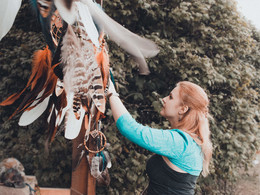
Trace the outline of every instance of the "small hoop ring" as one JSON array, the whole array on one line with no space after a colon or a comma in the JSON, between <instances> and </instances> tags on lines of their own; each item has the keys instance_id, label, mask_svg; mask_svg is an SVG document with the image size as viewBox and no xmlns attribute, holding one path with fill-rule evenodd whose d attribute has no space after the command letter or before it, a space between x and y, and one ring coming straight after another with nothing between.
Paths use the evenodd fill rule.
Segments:
<instances>
[{"instance_id":1,"label":"small hoop ring","mask_svg":"<svg viewBox=\"0 0 260 195\"><path fill-rule=\"evenodd\" d=\"M84 139L84 145L86 149L88 152L96 154L97 153L102 152L100 151L104 150L105 147L107 142L105 135L100 131L98 131L98 134L101 138L101 145L103 141L103 143L104 143L100 149L98 150L92 150L88 148L86 139ZM97 135L96 137L98 137ZM95 139L94 137L93 139Z\"/></svg>"}]
</instances>

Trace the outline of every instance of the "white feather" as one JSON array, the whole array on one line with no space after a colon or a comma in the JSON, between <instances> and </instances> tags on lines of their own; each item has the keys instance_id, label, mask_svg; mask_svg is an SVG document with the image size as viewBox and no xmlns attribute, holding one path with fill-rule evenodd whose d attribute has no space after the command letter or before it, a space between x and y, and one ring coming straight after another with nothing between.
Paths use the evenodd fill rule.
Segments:
<instances>
[{"instance_id":1,"label":"white feather","mask_svg":"<svg viewBox=\"0 0 260 195\"><path fill-rule=\"evenodd\" d=\"M63 120L66 113L68 109L68 106L66 106L62 111L60 116L59 114L56 120L56 124L54 125L59 126Z\"/></svg>"},{"instance_id":2,"label":"white feather","mask_svg":"<svg viewBox=\"0 0 260 195\"><path fill-rule=\"evenodd\" d=\"M100 156L94 156L92 159L91 165L90 167L91 175L95 178L96 178L101 175L102 172L100 170L100 164L102 164L102 157Z\"/></svg>"},{"instance_id":3,"label":"white feather","mask_svg":"<svg viewBox=\"0 0 260 195\"><path fill-rule=\"evenodd\" d=\"M54 105L52 105L51 111L47 119L47 122L50 123L51 116L54 110Z\"/></svg>"},{"instance_id":4,"label":"white feather","mask_svg":"<svg viewBox=\"0 0 260 195\"><path fill-rule=\"evenodd\" d=\"M145 38L143 38L133 33L125 28L115 21L102 11L99 7L95 5L92 0L80 0L89 7L89 9L90 13L94 21L98 26L102 30L109 35L109 38L115 42L126 51L130 54L133 55L139 64L139 70L140 74L149 74L149 69L146 63L145 58L146 57L152 57L156 55L159 51L156 44L153 42Z\"/></svg>"},{"instance_id":5,"label":"white feather","mask_svg":"<svg viewBox=\"0 0 260 195\"><path fill-rule=\"evenodd\" d=\"M79 14L82 22L85 28L85 30L87 33L93 44L95 44L96 47L99 47L99 43L98 38L99 38L99 34L94 23L89 11L88 6L80 2L75 2L78 8Z\"/></svg>"},{"instance_id":6,"label":"white feather","mask_svg":"<svg viewBox=\"0 0 260 195\"><path fill-rule=\"evenodd\" d=\"M65 138L69 139L73 139L77 137L81 129L83 119L85 115L85 110L81 107L80 109L81 115L79 120L77 120L73 111L72 104L73 106L73 100L74 94L72 91L71 93L67 93L67 105L65 109L64 108L64 113L66 113L65 120L66 118L65 125Z\"/></svg>"},{"instance_id":7,"label":"white feather","mask_svg":"<svg viewBox=\"0 0 260 195\"><path fill-rule=\"evenodd\" d=\"M80 109L81 115L79 120L76 119L72 108L69 109L66 113L65 131L65 138L70 139L75 139L78 135L81 129L83 119L85 115L85 110L81 107Z\"/></svg>"},{"instance_id":8,"label":"white feather","mask_svg":"<svg viewBox=\"0 0 260 195\"><path fill-rule=\"evenodd\" d=\"M56 128L58 126L60 126L60 124L61 124L68 109L69 108L67 104L67 106L61 110L61 114L57 116L55 123ZM55 108L53 104L51 110L51 111L47 119L47 122L50 123L50 120L53 112L55 112L56 116L58 113L58 112Z\"/></svg>"},{"instance_id":9,"label":"white feather","mask_svg":"<svg viewBox=\"0 0 260 195\"><path fill-rule=\"evenodd\" d=\"M107 151L103 151L103 153L105 157L107 164L107 168L111 168L112 166L111 158L110 157L108 152Z\"/></svg>"},{"instance_id":10,"label":"white feather","mask_svg":"<svg viewBox=\"0 0 260 195\"><path fill-rule=\"evenodd\" d=\"M50 96L47 97L40 103L34 108L28 111L24 111L19 120L19 123L17 123L21 126L26 126L30 124L36 120L37 118L41 116L44 111L45 111L47 107L49 102ZM34 104L36 102L35 100Z\"/></svg>"},{"instance_id":11,"label":"white feather","mask_svg":"<svg viewBox=\"0 0 260 195\"><path fill-rule=\"evenodd\" d=\"M1 0L0 3L0 40L6 35L11 28L14 22L16 16L21 6L21 4L22 0Z\"/></svg>"},{"instance_id":12,"label":"white feather","mask_svg":"<svg viewBox=\"0 0 260 195\"><path fill-rule=\"evenodd\" d=\"M37 96L35 100L30 106L32 106L36 105L39 101L40 97L43 95L44 91L43 89L41 92L40 90L40 92Z\"/></svg>"},{"instance_id":13,"label":"white feather","mask_svg":"<svg viewBox=\"0 0 260 195\"><path fill-rule=\"evenodd\" d=\"M55 93L58 98L59 94L60 96L61 94L62 93L64 89L63 82L59 80L61 79L58 79L57 82L55 89Z\"/></svg>"},{"instance_id":14,"label":"white feather","mask_svg":"<svg viewBox=\"0 0 260 195\"><path fill-rule=\"evenodd\" d=\"M76 7L73 1L72 6L70 10L66 8L66 6L64 4L64 0L54 0L54 3L57 8L57 9L63 20L65 20L68 24L72 25L76 20L77 16L77 12Z\"/></svg>"}]
</instances>

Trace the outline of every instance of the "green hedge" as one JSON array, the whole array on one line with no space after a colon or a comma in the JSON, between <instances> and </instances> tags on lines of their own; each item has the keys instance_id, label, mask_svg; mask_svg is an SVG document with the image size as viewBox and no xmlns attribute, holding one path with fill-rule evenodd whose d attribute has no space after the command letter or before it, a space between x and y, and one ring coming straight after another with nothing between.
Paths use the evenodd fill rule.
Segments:
<instances>
[{"instance_id":1,"label":"green hedge","mask_svg":"<svg viewBox=\"0 0 260 195\"><path fill-rule=\"evenodd\" d=\"M160 52L156 57L147 60L151 71L151 75L145 76L138 75L138 69L132 58L116 45L108 40L110 57L119 93L126 106L134 117L143 124L161 128L169 128L169 123L158 115L159 104L153 92L166 96L179 80L188 80L198 84L206 90L210 97L210 111L215 120L211 122L212 139L214 146L213 162L211 166L211 174L206 178L199 178L197 189L197 194L206 194L231 193L232 188L227 188L239 175L239 170L246 168L250 165L256 151L259 147L259 91L260 37L259 32L246 21L237 11L236 6L233 0L139 0L124 1L115 0L111 1L104 1L104 8L107 14L132 31L155 41L160 48ZM45 115L28 127L19 127L17 123L19 116L11 120L7 120L17 105L0 108L1 129L0 134L0 153L2 158L13 156L17 158L24 164L27 174L36 175L41 186L70 187L71 147L71 142L59 135L51 146L48 156L44 152L44 146L46 135ZM0 43L0 72L1 78L0 87L1 101L9 95L20 90L25 86L30 73L32 55L35 50L43 48L45 44L39 27L28 5L28 0L25 0L16 20L15 25L5 38ZM151 154L147 151L131 143L119 134L111 118L111 112L108 106L107 116L104 120L104 131L111 146L109 150L112 157L111 184L108 188L97 188L97 194L135 194L143 189L147 185L148 181L144 172L146 160Z\"/></svg>"}]
</instances>

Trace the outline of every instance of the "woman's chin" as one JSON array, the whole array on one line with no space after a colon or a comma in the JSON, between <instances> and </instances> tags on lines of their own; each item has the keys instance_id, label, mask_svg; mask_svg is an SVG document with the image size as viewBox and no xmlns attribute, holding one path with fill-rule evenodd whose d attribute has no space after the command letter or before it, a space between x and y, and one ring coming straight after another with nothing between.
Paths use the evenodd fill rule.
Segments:
<instances>
[{"instance_id":1,"label":"woman's chin","mask_svg":"<svg viewBox=\"0 0 260 195\"><path fill-rule=\"evenodd\" d=\"M165 117L163 108L160 112L160 115L163 117Z\"/></svg>"}]
</instances>

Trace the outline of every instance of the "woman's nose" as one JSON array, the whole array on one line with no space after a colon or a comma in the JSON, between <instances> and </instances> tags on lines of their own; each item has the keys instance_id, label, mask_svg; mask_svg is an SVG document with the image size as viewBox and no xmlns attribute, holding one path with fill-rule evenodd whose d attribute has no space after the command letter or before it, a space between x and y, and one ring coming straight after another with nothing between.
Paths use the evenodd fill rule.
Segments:
<instances>
[{"instance_id":1,"label":"woman's nose","mask_svg":"<svg viewBox=\"0 0 260 195\"><path fill-rule=\"evenodd\" d=\"M166 101L166 97L165 97L162 99L163 103L167 102Z\"/></svg>"}]
</instances>

